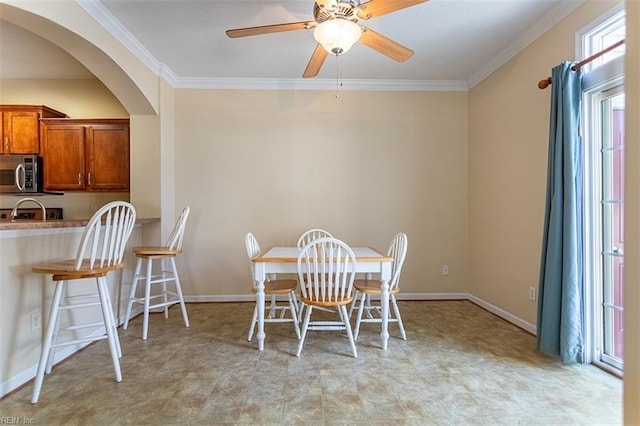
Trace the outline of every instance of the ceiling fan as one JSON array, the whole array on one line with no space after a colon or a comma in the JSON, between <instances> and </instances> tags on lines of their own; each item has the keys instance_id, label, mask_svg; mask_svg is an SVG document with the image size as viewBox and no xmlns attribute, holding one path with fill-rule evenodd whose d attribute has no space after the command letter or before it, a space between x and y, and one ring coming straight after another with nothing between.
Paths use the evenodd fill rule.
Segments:
<instances>
[{"instance_id":1,"label":"ceiling fan","mask_svg":"<svg viewBox=\"0 0 640 426\"><path fill-rule=\"evenodd\" d=\"M319 72L329 52L336 55L344 54L355 42L359 42L372 49L398 62L403 62L410 58L414 52L398 43L357 23L388 14L429 0L370 0L362 3L358 0L315 0L313 11L314 21L286 23L226 30L227 37L234 38L290 31L314 29L314 36L318 43L303 74L303 78L315 77Z\"/></svg>"}]
</instances>

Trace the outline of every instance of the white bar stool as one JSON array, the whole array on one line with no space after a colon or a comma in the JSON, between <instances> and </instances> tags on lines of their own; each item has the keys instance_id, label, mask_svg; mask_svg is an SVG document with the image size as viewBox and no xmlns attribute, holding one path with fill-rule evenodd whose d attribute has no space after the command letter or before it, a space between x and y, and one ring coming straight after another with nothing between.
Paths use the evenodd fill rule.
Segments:
<instances>
[{"instance_id":1,"label":"white bar stool","mask_svg":"<svg viewBox=\"0 0 640 426\"><path fill-rule=\"evenodd\" d=\"M49 318L36 374L31 402L34 404L38 402L45 374L50 374L53 365L55 348L71 345L83 345L93 341L107 339L117 383L121 381L122 377L119 359L122 355L116 327L117 323L115 318L107 284L107 273L124 267L123 257L125 248L135 224L136 212L132 205L123 201L114 201L103 206L96 212L85 227L75 259L55 262L34 266L33 272L53 275L53 281L56 282ZM98 292L68 295L67 290L69 281L95 277ZM96 321L86 309L98 305L101 309L102 321ZM59 321L63 311L80 310L74 315L68 315L70 325L64 324L67 320ZM72 336L64 341L58 342L59 330L71 332ZM97 336L90 330L86 333L78 334L81 329L92 329L105 330Z\"/></svg>"},{"instance_id":2,"label":"white bar stool","mask_svg":"<svg viewBox=\"0 0 640 426\"><path fill-rule=\"evenodd\" d=\"M168 318L168 308L179 302L186 328L190 325L174 257L182 253L182 243L187 220L190 212L190 207L186 207L177 220L165 246L150 246L134 247L133 251L138 259L136 266L124 323L123 329L127 329L131 315L133 304L138 303L143 305L143 322L142 339L147 341L148 331L149 313L151 309L163 308L165 318ZM146 283L143 297L136 297L137 284L142 279ZM153 260L160 260L160 273L153 275ZM161 290L159 294L151 295L151 286L160 283ZM141 276L141 270L143 261L147 262L145 275ZM174 281L175 291L168 290L167 283ZM162 299L157 303L151 304L151 300ZM170 269L167 268L166 261L169 261Z\"/></svg>"}]
</instances>

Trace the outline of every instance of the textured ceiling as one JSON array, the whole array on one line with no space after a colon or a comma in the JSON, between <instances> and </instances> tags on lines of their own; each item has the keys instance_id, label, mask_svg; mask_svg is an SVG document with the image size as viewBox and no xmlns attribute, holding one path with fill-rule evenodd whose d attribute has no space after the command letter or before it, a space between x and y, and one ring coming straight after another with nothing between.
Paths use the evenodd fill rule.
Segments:
<instances>
[{"instance_id":1,"label":"textured ceiling","mask_svg":"<svg viewBox=\"0 0 640 426\"><path fill-rule=\"evenodd\" d=\"M80 4L113 34L138 55L148 57L178 84L190 81L247 80L299 80L316 45L311 29L232 39L225 36L226 29L313 20L313 0L268 1L254 0L77 0ZM415 54L406 62L398 63L363 45L357 44L338 61L329 55L316 79L334 80L338 74L345 80L413 82L451 82L472 86L581 4L583 0L433 0L360 23L413 50ZM12 41L22 38L34 52L39 50L37 37L7 23L0 25L2 74L19 72L17 66L30 68L30 73L45 72L40 66L29 66L29 61L37 61L38 54L24 55L25 50L7 51L4 37L11 37ZM82 67L65 57L60 63L68 62L74 76L83 75ZM21 53L23 58L13 59Z\"/></svg>"}]
</instances>

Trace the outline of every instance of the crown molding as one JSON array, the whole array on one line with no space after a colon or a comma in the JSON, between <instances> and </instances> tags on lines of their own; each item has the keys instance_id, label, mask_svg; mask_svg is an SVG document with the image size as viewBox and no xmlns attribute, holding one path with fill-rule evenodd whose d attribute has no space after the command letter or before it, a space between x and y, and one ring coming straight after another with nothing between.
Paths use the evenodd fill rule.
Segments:
<instances>
[{"instance_id":1,"label":"crown molding","mask_svg":"<svg viewBox=\"0 0 640 426\"><path fill-rule=\"evenodd\" d=\"M264 79L242 78L182 78L178 77L175 82L174 88L197 89L250 90L314 90L325 91L329 90L346 91L467 91L467 85L465 81L424 81L402 80L343 80L338 87L335 80L331 79Z\"/></svg>"},{"instance_id":2,"label":"crown molding","mask_svg":"<svg viewBox=\"0 0 640 426\"><path fill-rule=\"evenodd\" d=\"M151 54L141 42L126 29L122 23L109 12L99 1L91 0L76 0L77 4L81 7L121 43L156 75L162 75L163 71L169 78L171 75L175 76L171 70L166 67Z\"/></svg>"},{"instance_id":3,"label":"crown molding","mask_svg":"<svg viewBox=\"0 0 640 426\"><path fill-rule=\"evenodd\" d=\"M509 44L506 48L492 58L475 72L467 81L469 89L474 87L499 68L515 56L543 34L548 31L585 2L585 0L579 1L562 1L542 18Z\"/></svg>"}]
</instances>

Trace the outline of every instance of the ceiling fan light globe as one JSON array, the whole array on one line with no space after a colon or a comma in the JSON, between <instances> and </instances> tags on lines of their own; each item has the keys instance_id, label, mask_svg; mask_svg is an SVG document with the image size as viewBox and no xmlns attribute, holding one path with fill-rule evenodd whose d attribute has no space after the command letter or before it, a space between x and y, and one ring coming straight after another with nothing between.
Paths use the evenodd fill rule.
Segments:
<instances>
[{"instance_id":1,"label":"ceiling fan light globe","mask_svg":"<svg viewBox=\"0 0 640 426\"><path fill-rule=\"evenodd\" d=\"M314 36L317 42L321 44L327 52L337 55L345 53L360 39L362 32L362 28L354 22L343 18L335 18L321 23L314 29Z\"/></svg>"}]
</instances>

